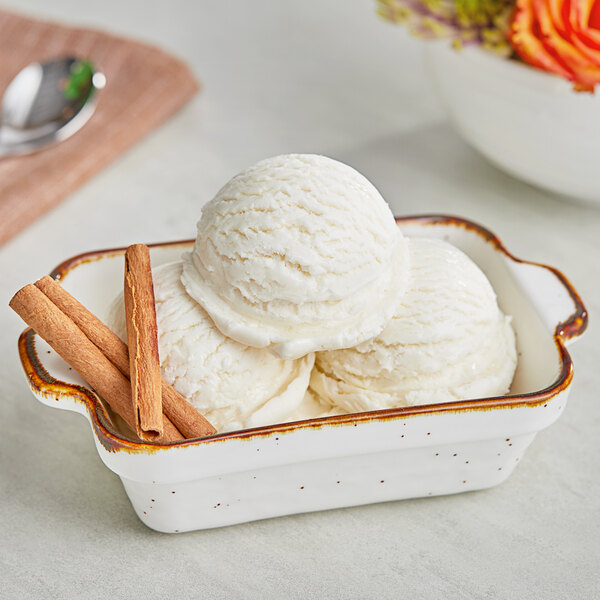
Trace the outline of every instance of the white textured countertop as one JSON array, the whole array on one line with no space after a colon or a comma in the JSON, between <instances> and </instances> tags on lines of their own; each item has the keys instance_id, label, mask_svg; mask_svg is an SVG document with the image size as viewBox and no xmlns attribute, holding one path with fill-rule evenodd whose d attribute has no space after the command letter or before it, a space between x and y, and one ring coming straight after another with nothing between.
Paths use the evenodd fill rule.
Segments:
<instances>
[{"instance_id":1,"label":"white textured countertop","mask_svg":"<svg viewBox=\"0 0 600 600\"><path fill-rule=\"evenodd\" d=\"M509 599L592 598L600 596L598 573L600 569L600 401L599 335L594 316L600 313L600 209L586 208L546 194L502 174L472 150L449 128L426 73L419 43L375 17L372 2L243 1L146 3L140 0L85 3L68 0L12 0L5 3L33 15L102 28L155 43L189 61L205 89L185 110L0 250L1 304L0 314L3 393L0 405L0 596L7 599L42 598L422 598ZM349 163L371 179L399 215L433 212L461 215L493 229L517 256L558 266L578 289L592 316L588 333L571 347L577 372L569 403L560 421L538 435L508 482L487 491L287 517L171 537L148 530L136 517L118 478L99 461L86 420L72 414L43 407L30 394L19 365L15 342L23 324L6 306L16 289L42 276L64 258L89 249L193 237L200 208L232 174L262 158L286 152L318 152Z\"/></svg>"}]
</instances>

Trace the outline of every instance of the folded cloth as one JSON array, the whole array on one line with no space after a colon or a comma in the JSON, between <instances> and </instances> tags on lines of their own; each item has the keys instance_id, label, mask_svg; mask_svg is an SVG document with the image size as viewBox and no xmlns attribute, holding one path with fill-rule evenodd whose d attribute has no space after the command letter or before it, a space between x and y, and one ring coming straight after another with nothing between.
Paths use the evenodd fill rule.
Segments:
<instances>
[{"instance_id":1,"label":"folded cloth","mask_svg":"<svg viewBox=\"0 0 600 600\"><path fill-rule=\"evenodd\" d=\"M182 61L155 47L90 29L75 28L24 17L0 9L0 90L4 90L16 74L29 63L70 55L89 60L107 79L106 87L99 92L96 111L82 129L63 142L31 155L0 159L0 245L5 242L37 218L64 199L66 195L108 164L184 105L199 90L199 84L190 70Z\"/></svg>"}]
</instances>

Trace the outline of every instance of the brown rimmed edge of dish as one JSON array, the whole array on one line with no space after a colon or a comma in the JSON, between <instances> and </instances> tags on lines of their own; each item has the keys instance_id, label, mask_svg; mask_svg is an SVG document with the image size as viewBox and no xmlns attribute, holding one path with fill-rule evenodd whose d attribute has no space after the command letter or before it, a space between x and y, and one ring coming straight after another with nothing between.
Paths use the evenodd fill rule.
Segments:
<instances>
[{"instance_id":1,"label":"brown rimmed edge of dish","mask_svg":"<svg viewBox=\"0 0 600 600\"><path fill-rule=\"evenodd\" d=\"M572 299L575 309L569 318L556 327L554 338L560 358L560 370L557 379L549 386L536 392L479 399L389 409L320 418L265 426L165 444L138 442L126 439L114 431L109 418L97 395L86 387L57 380L46 371L37 355L35 347L35 333L30 327L23 331L18 340L19 355L30 386L36 392L57 400L66 395L79 399L86 406L92 426L103 446L109 451L124 451L136 453L152 453L165 448L226 441L230 439L248 439L288 433L303 428L317 428L334 425L343 426L351 424L355 426L362 422L401 419L416 415L479 410L489 410L541 405L566 389L571 383L573 376L573 362L565 346L565 342L582 334L586 329L588 320L587 311L581 299L566 277L554 267L520 259L511 254L496 235L482 226L460 217L441 215L419 215L395 218L398 224L417 224L426 226L449 225L466 229L477 234L514 262L532 265L549 270L560 280ZM61 280L74 268L84 263L124 253L125 247L82 253L64 261L50 273L53 278ZM175 242L147 244L151 247L188 246L195 240L184 240Z\"/></svg>"}]
</instances>

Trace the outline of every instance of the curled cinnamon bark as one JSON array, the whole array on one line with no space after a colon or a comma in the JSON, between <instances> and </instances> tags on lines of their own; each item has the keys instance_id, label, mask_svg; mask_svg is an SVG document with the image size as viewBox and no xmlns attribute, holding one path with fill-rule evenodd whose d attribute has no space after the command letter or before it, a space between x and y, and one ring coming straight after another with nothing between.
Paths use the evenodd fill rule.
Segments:
<instances>
[{"instance_id":1,"label":"curled cinnamon bark","mask_svg":"<svg viewBox=\"0 0 600 600\"><path fill-rule=\"evenodd\" d=\"M129 364L128 347L117 335L50 276L46 276L34 283L54 304L78 326L81 330L128 379L129 376ZM188 401L162 378L161 383L163 411L182 434L188 439L202 437L216 433L215 429Z\"/></svg>"},{"instance_id":2,"label":"curled cinnamon bark","mask_svg":"<svg viewBox=\"0 0 600 600\"><path fill-rule=\"evenodd\" d=\"M112 408L118 414L135 430L135 418L130 383L117 367L111 362L95 344L91 342L76 324L66 315L37 287L31 284L18 291L9 303L10 307L52 347ZM163 434L156 436L153 441L162 442L178 441L183 437L174 425L165 416L162 425Z\"/></svg>"},{"instance_id":3,"label":"curled cinnamon bark","mask_svg":"<svg viewBox=\"0 0 600 600\"><path fill-rule=\"evenodd\" d=\"M125 253L124 297L129 353L129 368L137 434L142 439L149 439L162 433L162 407L161 378L158 348L158 337L152 276L149 252L148 247L142 244L136 244L128 247Z\"/></svg>"}]
</instances>

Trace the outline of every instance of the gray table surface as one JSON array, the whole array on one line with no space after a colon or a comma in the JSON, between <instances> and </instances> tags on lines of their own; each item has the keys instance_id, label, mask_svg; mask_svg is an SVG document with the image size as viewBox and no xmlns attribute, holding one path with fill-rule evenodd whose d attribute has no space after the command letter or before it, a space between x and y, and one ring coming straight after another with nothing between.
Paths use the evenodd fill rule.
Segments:
<instances>
[{"instance_id":1,"label":"gray table surface","mask_svg":"<svg viewBox=\"0 0 600 600\"><path fill-rule=\"evenodd\" d=\"M410 598L598 598L599 524L600 335L593 316L600 313L600 209L581 206L525 185L500 172L465 144L449 126L424 68L421 44L375 16L372 2L282 0L147 3L140 0L85 3L73 0L12 0L4 4L34 15L97 27L156 43L187 60L204 84L204 91L182 112L0 250L0 315L3 394L0 406L0 597L5 598ZM154 533L137 520L118 478L99 461L87 423L77 415L44 407L31 396L18 363L15 340L23 325L6 306L12 293L47 272L64 258L89 249L193 237L201 207L231 175L264 157L289 152L320 152L353 165L376 184L397 214L436 212L462 215L490 227L518 256L551 264L564 271L582 295L593 318L587 334L571 347L577 371L569 404L559 421L538 435L513 475L503 485L486 491L293 516L175 536Z\"/></svg>"}]
</instances>

